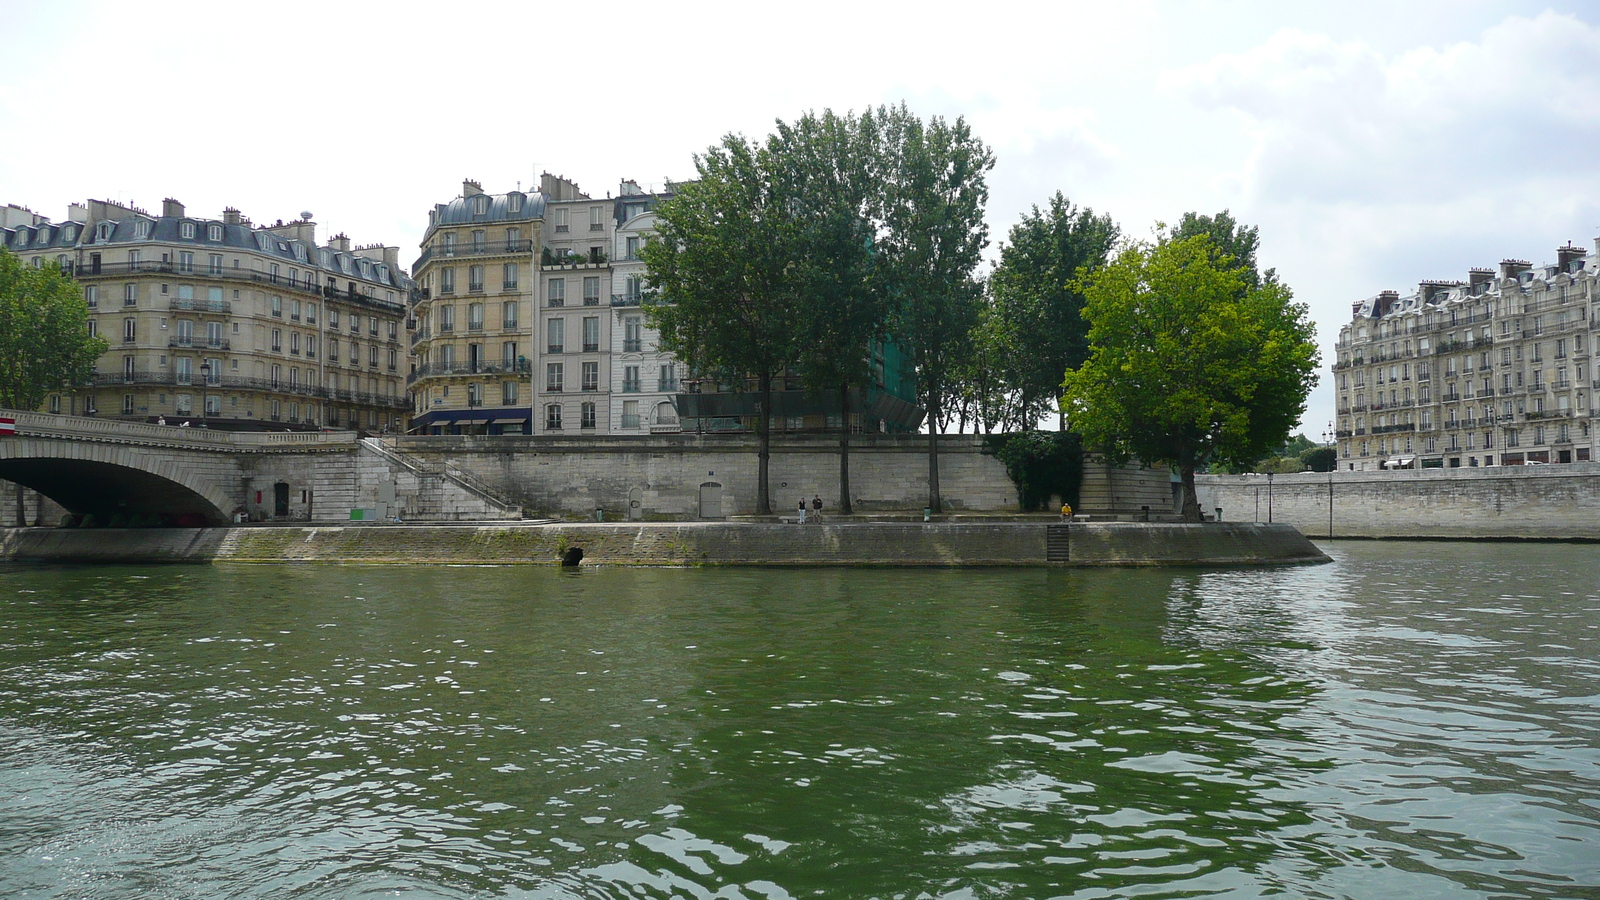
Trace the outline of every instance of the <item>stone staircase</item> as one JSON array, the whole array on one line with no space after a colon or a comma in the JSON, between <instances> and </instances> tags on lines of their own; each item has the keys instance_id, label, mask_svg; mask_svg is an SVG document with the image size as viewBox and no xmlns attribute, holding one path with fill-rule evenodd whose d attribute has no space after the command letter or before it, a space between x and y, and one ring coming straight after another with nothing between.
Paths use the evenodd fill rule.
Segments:
<instances>
[{"instance_id":1,"label":"stone staircase","mask_svg":"<svg viewBox=\"0 0 1600 900\"><path fill-rule=\"evenodd\" d=\"M432 522L461 521L516 520L523 518L523 508L494 491L455 465L431 463L402 452L375 436L361 440L358 464L365 495L369 486L378 503L392 506L393 514L406 521ZM385 484L394 486L391 500Z\"/></svg>"}]
</instances>

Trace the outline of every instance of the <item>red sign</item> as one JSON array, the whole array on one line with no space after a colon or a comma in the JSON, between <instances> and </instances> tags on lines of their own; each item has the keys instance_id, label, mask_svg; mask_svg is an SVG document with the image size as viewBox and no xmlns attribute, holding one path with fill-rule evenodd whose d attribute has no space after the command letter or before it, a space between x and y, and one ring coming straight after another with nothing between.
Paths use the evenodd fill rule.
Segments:
<instances>
[{"instance_id":1,"label":"red sign","mask_svg":"<svg viewBox=\"0 0 1600 900\"><path fill-rule=\"evenodd\" d=\"M15 434L15 419L11 417L0 417L0 435L8 435Z\"/></svg>"}]
</instances>

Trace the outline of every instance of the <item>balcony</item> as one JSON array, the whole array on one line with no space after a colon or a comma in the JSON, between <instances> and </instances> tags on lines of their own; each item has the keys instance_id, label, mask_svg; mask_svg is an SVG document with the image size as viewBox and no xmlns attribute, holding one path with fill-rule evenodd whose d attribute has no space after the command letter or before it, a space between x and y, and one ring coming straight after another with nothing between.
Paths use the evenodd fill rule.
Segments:
<instances>
[{"instance_id":1,"label":"balcony","mask_svg":"<svg viewBox=\"0 0 1600 900\"><path fill-rule=\"evenodd\" d=\"M231 314L231 302L225 301L198 300L190 298L184 299L172 299L169 304L169 309L173 311L192 311L206 313Z\"/></svg>"},{"instance_id":2,"label":"balcony","mask_svg":"<svg viewBox=\"0 0 1600 900\"><path fill-rule=\"evenodd\" d=\"M169 339L169 348L188 348L226 350L230 350L230 341L219 338L208 338L179 335L175 335Z\"/></svg>"},{"instance_id":3,"label":"balcony","mask_svg":"<svg viewBox=\"0 0 1600 900\"><path fill-rule=\"evenodd\" d=\"M474 257L531 254L533 250L533 243L530 239L520 241L496 241L479 244L436 246L426 248L413 265L414 272L430 260Z\"/></svg>"},{"instance_id":4,"label":"balcony","mask_svg":"<svg viewBox=\"0 0 1600 900\"><path fill-rule=\"evenodd\" d=\"M293 281L267 273L241 268L225 268L220 271L208 271L180 272L179 266L171 262L148 261L102 264L97 268L89 264L74 267L71 273L80 280L89 280L114 277L125 277L131 274L179 274L197 281L244 282L273 285L280 290L348 301L384 312L393 313L401 311L404 307L397 301L392 303L357 291L351 292L331 286L322 286L305 279ZM375 281L386 289L395 289L398 285Z\"/></svg>"},{"instance_id":5,"label":"balcony","mask_svg":"<svg viewBox=\"0 0 1600 900\"><path fill-rule=\"evenodd\" d=\"M633 353L642 352L642 341L639 339L625 339L623 343L623 352L628 352Z\"/></svg>"},{"instance_id":6,"label":"balcony","mask_svg":"<svg viewBox=\"0 0 1600 900\"><path fill-rule=\"evenodd\" d=\"M624 380L622 388L622 393L641 393L642 383L637 380Z\"/></svg>"},{"instance_id":7,"label":"balcony","mask_svg":"<svg viewBox=\"0 0 1600 900\"><path fill-rule=\"evenodd\" d=\"M503 360L493 361L481 361L477 363L431 363L417 366L415 370L408 374L406 382L408 386L423 378L449 376L518 373L526 373L531 370L529 362L525 359L519 359L513 362Z\"/></svg>"}]
</instances>

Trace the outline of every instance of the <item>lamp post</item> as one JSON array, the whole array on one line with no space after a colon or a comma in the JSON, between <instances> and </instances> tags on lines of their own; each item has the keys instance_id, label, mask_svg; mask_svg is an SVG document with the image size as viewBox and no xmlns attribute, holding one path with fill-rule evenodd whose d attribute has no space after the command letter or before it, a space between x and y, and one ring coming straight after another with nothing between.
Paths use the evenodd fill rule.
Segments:
<instances>
[{"instance_id":1,"label":"lamp post","mask_svg":"<svg viewBox=\"0 0 1600 900\"><path fill-rule=\"evenodd\" d=\"M1333 472L1337 465L1337 452L1335 443L1337 436L1333 421L1330 420L1323 434L1324 443L1335 453L1328 469L1328 538L1333 539L1333 511L1334 507L1333 484Z\"/></svg>"}]
</instances>

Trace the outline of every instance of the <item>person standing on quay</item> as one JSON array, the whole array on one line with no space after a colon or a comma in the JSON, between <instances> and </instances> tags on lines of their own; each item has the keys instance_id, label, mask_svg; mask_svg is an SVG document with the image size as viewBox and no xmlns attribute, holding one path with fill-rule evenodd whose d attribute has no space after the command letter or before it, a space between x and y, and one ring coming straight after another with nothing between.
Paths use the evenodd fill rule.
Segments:
<instances>
[{"instance_id":1,"label":"person standing on quay","mask_svg":"<svg viewBox=\"0 0 1600 900\"><path fill-rule=\"evenodd\" d=\"M820 499L820 495L815 495L811 502L812 506L812 518L815 523L820 523L821 519L820 512L824 502Z\"/></svg>"},{"instance_id":2,"label":"person standing on quay","mask_svg":"<svg viewBox=\"0 0 1600 900\"><path fill-rule=\"evenodd\" d=\"M806 523L807 505L803 496L799 499L798 506L798 522L802 525Z\"/></svg>"}]
</instances>

